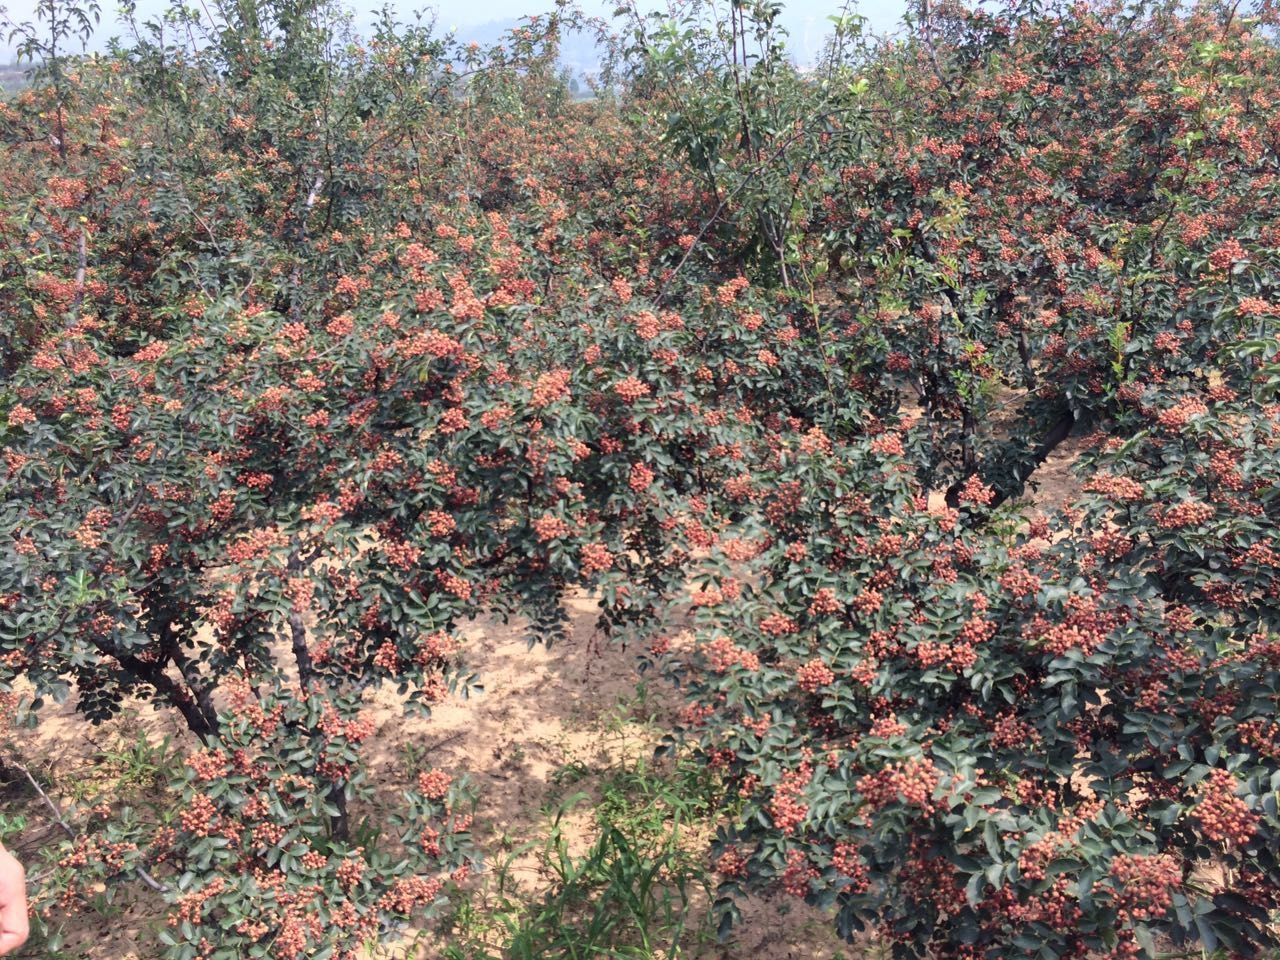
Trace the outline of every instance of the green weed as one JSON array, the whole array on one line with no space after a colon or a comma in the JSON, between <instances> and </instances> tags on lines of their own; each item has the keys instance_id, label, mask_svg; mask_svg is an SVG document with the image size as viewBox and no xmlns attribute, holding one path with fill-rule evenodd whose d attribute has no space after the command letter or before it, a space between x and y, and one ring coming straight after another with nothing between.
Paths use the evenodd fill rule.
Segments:
<instances>
[{"instance_id":1,"label":"green weed","mask_svg":"<svg viewBox=\"0 0 1280 960\"><path fill-rule=\"evenodd\" d=\"M596 796L581 791L563 800L551 814L545 835L524 844L497 866L491 883L497 894L486 904L466 900L453 916L453 940L444 953L448 960L590 960L594 958L641 960L694 956L715 940L710 913L714 882L704 862L705 841L697 832L714 806L715 789L704 769L678 763L662 769L642 760L621 764L605 771ZM512 870L515 860L533 853L550 877L549 888L531 902L520 896ZM579 762L566 767L560 782L581 782L589 772ZM569 819L587 803L595 804L588 826ZM593 838L583 853L574 853L573 839L584 830Z\"/></svg>"}]
</instances>

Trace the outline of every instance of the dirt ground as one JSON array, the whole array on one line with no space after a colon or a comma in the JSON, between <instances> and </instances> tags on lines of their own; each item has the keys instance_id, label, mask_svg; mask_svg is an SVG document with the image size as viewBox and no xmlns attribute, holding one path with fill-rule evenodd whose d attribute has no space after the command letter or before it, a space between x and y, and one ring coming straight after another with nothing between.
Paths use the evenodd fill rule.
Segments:
<instances>
[{"instance_id":1,"label":"dirt ground","mask_svg":"<svg viewBox=\"0 0 1280 960\"><path fill-rule=\"evenodd\" d=\"M1090 444L1089 437L1072 435L1062 442L1032 475L1024 499L1031 507L1032 512L1047 513L1069 504L1082 494L1082 484L1072 471L1073 466Z\"/></svg>"}]
</instances>

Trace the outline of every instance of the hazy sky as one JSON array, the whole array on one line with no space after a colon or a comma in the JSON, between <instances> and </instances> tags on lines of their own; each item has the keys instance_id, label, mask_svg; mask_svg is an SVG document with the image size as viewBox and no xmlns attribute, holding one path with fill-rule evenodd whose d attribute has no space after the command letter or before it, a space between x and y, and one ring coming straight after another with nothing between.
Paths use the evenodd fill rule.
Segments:
<instances>
[{"instance_id":1,"label":"hazy sky","mask_svg":"<svg viewBox=\"0 0 1280 960\"><path fill-rule=\"evenodd\" d=\"M391 6L403 15L418 9L438 11L440 26L446 30L455 26L463 36L469 27L546 11L553 8L554 0L424 0L392 0ZM843 0L784 0L784 21L797 51L815 50L829 31L828 15L838 12ZM862 0L856 10L868 19L873 30L882 32L892 29L905 9L904 0ZM90 47L101 47L107 38L125 33L119 25L118 0L102 0L102 22ZM6 11L9 19L19 22L32 19L38 0L0 0L0 11ZM581 7L590 15L610 15L617 4L611 0L579 0ZM168 7L166 0L138 0L137 7L143 19ZM356 3L348 0L349 5L359 13L369 11L381 5L382 1ZM640 0L641 9L666 9L665 0ZM0 57L8 52L6 34L0 37ZM726 0L717 0L718 5L727 6Z\"/></svg>"}]
</instances>

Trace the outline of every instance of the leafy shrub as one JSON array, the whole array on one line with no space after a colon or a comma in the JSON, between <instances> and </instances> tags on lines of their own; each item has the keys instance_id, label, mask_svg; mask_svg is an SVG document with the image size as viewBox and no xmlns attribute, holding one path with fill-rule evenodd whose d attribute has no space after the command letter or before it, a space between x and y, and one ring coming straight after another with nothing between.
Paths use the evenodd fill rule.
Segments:
<instances>
[{"instance_id":1,"label":"leafy shrub","mask_svg":"<svg viewBox=\"0 0 1280 960\"><path fill-rule=\"evenodd\" d=\"M384 16L362 43L337 7L269 2L196 14L177 8L104 57L72 58L51 42L31 88L0 105L7 191L0 210L3 487L0 515L0 680L33 721L52 699L99 723L140 699L183 718L189 734L152 810L116 803L81 812L52 861L42 901L50 918L85 898L88 883L142 880L169 899L171 956L347 956L432 912L473 867L464 778L433 769L397 798L369 772L362 703L373 688L393 685L413 710L474 688L457 627L480 614L527 616L534 642L560 635L567 589L595 590L603 629L646 646L690 697L680 727L738 796L716 846L726 894L772 884L835 909L841 933L873 927L903 955L1149 955L1166 940L1257 955L1275 940L1277 736L1277 210L1274 12L1215 7L922 8L900 42L873 44L845 16L817 72L789 65L774 4L734 4L728 23L635 18L595 102L574 102L554 61L563 30L600 28L569 10L529 20L496 49L468 48ZM1048 520L1015 503L1037 468L1072 433L1089 437L1080 500ZM608 833L592 862L613 893L635 892L631 840ZM549 908L559 918L591 914L596 881Z\"/></svg>"}]
</instances>

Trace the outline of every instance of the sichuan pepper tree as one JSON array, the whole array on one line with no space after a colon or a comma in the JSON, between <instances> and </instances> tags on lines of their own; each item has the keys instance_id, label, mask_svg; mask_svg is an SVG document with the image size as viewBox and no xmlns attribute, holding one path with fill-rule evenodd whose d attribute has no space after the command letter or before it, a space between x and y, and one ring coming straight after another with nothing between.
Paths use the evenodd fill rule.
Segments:
<instances>
[{"instance_id":1,"label":"sichuan pepper tree","mask_svg":"<svg viewBox=\"0 0 1280 960\"><path fill-rule=\"evenodd\" d=\"M699 229L672 268L747 272L754 280L774 276L777 258L754 256L744 239L766 215L785 225L786 279L794 322L838 389L813 396L813 419L833 431L845 388L923 412L930 432L920 479L956 504L961 486L976 473L1003 498L1017 494L1058 443L1117 413L1117 389L1140 372L1128 357L1156 341L1179 345L1194 363L1211 359L1212 348L1183 329L1187 297L1205 299L1211 286L1268 285L1255 269L1236 279L1231 243L1268 242L1277 215L1273 171L1276 53L1266 34L1269 12L1209 4L1189 13L1172 4L1016 6L997 13L929 3L900 42L875 45L842 19L826 57L802 78L772 51L786 40L771 13L744 4L725 25L661 21L636 35L635 109L664 132L669 157L695 179L715 176L703 191ZM760 33L743 61L742 31ZM1204 284L1206 258L1223 274Z\"/></svg>"},{"instance_id":2,"label":"sichuan pepper tree","mask_svg":"<svg viewBox=\"0 0 1280 960\"><path fill-rule=\"evenodd\" d=\"M535 640L555 635L563 591L574 585L598 586L609 627L650 619L725 518L717 487L740 472L748 446L765 442L754 411L774 409L787 390L776 371L804 362L794 329L739 282L699 289L683 313L653 303L654 279L602 253L597 222L569 206L576 184L532 181L519 156L477 182L477 203L424 181L406 131L443 140L459 116L449 105L419 129L395 114L381 130L364 119L338 131L370 145L363 162L314 187L322 145L283 154L272 144L302 135L288 110L254 116L252 106L291 63L273 38L247 33L227 60L250 71L230 84L172 50L141 48L133 60L105 65L98 96L123 98L151 124L108 146L120 154L120 184L99 183L105 205L126 227L91 244L89 272L95 278L123 256L113 236L148 242L116 291L68 311L66 302L39 304L59 322L42 328L5 387L4 679L28 684L31 717L68 698L85 719L100 723L139 699L180 716L191 734L184 768L151 812L131 807L90 809L48 874L46 917L89 897L97 880L149 882L174 904L168 939L174 956L310 955L330 949L343 956L434 909L444 888L469 869L467 793L451 773L431 771L397 801L397 818L377 841L363 823L377 793L362 746L371 734L361 694L388 683L421 709L472 683L460 660L458 622L488 610L529 616ZM144 111L111 76L164 67L211 92ZM395 51L344 62L340 100L383 78ZM157 156L151 136L166 128L186 130L195 149L183 162ZM619 175L617 155L605 139L593 148L603 186ZM618 128L560 104L582 133ZM485 87L467 118L497 132L503 121L484 114ZM505 204L495 210L486 179L505 186ZM18 123L34 123L38 93L18 112ZM446 163L475 173L465 152Z\"/></svg>"},{"instance_id":3,"label":"sichuan pepper tree","mask_svg":"<svg viewBox=\"0 0 1280 960\"><path fill-rule=\"evenodd\" d=\"M1122 8L1066 7L1030 16L1016 9L997 17L952 6L933 11L911 43L863 67L864 93L887 105L881 134L833 176L812 239L815 256L831 245L850 259L846 326L857 333L861 369L873 377L882 369L927 416L933 449L923 481L946 490L953 506L964 481L976 473L1002 497L1017 493L1039 463L1067 434L1113 416L1125 381L1144 375L1139 361L1156 342L1182 352L1192 364L1212 361L1213 347L1196 317L1208 301L1268 288L1266 270L1244 269L1231 244L1267 243L1275 221L1273 86L1278 61L1260 22L1234 7L1201 6L1190 14L1165 6L1140 4Z\"/></svg>"},{"instance_id":4,"label":"sichuan pepper tree","mask_svg":"<svg viewBox=\"0 0 1280 960\"><path fill-rule=\"evenodd\" d=\"M103 214L88 231L84 291L64 279L77 265L76 229L61 229L46 270L59 284L29 282L16 311L31 318L4 392L3 679L27 684L30 716L72 697L81 716L98 723L139 699L180 715L192 737L185 765L157 816L134 809L94 809L52 866L46 916L90 895L94 880L137 879L161 888L174 905L169 940L174 957L346 955L436 906L445 884L468 869L466 793L448 772L430 772L398 801L402 812L377 841L360 824L374 791L362 751L370 732L360 695L388 682L421 708L472 682L459 665L458 621L488 609L531 615L540 639L558 627L558 599L570 584L600 584L612 623L645 618L706 533L683 499L736 458L738 413L750 390L718 392L693 349L705 324L736 324L741 311L713 298L691 321L639 299L625 278L585 263L561 274L553 297L547 263L575 250L586 232L550 195L522 185L511 212L489 211L425 183L413 136L447 138L457 117L448 66L418 74L398 68L439 52L419 37L381 34L374 56L311 57L337 40L322 6L296 21L261 5L254 23L230 21L218 45L191 52L156 44L84 69L79 131L113 159L110 179L83 167L75 196L59 207L65 225L88 182ZM39 87L7 114L15 152L41 160L25 133L41 124ZM138 118L128 140L87 124L93 114ZM177 129L193 148L184 158L161 157L152 144ZM491 65L471 52L473 68L509 71L518 90L520 61ZM741 365L763 375L770 368L748 341ZM135 100L128 79L136 71L157 103ZM42 243L45 235L16 215L9 226ZM376 120L378 95L405 111ZM492 88L476 88L480 115Z\"/></svg>"},{"instance_id":5,"label":"sichuan pepper tree","mask_svg":"<svg viewBox=\"0 0 1280 960\"><path fill-rule=\"evenodd\" d=\"M1151 955L1165 939L1258 956L1274 945L1271 918L1280 901L1276 800L1280 779L1274 719L1280 690L1277 530L1280 409L1225 396L1144 402L1151 426L1128 441L1105 444L1090 462L1084 498L1055 521L988 512L995 491L976 482L965 486L959 511L928 503L905 456L912 430L892 429L845 448L816 433L781 447L773 464L740 488L759 519L720 544L692 593L695 633L656 644L654 652L693 692L685 728L737 793L736 814L716 842L726 895L762 883L837 909L841 933L871 929L905 955L992 956L1014 949L1054 956ZM989 526L978 537L964 520L975 514Z\"/></svg>"},{"instance_id":6,"label":"sichuan pepper tree","mask_svg":"<svg viewBox=\"0 0 1280 960\"><path fill-rule=\"evenodd\" d=\"M528 614L534 638L555 635L565 589L595 587L611 631L671 618L692 557L714 551L692 599L696 640L654 648L691 688L688 724L743 805L717 851L729 885L773 882L837 908L843 931L871 925L908 952L1147 950L1156 935L1259 948L1273 896L1275 652L1275 191L1274 54L1252 22L1225 11L1072 10L985 17L948 7L897 47L861 48L809 84L774 54L771 11L758 9L767 70L740 54L747 14L727 32L736 52L714 96L747 109L747 134L712 171L687 167L697 123L671 151L671 94L696 97L704 70L574 104L552 68L558 18L532 20L503 51L464 50L385 20L362 46L327 5L228 9L214 43L175 44L164 25L103 61L82 61L56 97L42 84L3 108L14 197L4 208L6 327L0 662L42 701L70 695L90 720L142 698L181 717L192 734L160 814L98 808L55 861L50 892L73 904L98 879L136 878L167 890L175 956L347 953L420 917L468 866L466 791L454 772L430 770L396 801L400 814L376 842L360 823L379 795L365 758L362 694L388 683L421 708L468 683L456 626L482 611ZM1025 522L999 502L1027 477L1064 412L1100 431L1085 500L1058 520ZM1015 390L1018 415L993 426L996 386ZM914 394L925 422L896 415ZM759 162L784 144L782 170Z\"/></svg>"},{"instance_id":7,"label":"sichuan pepper tree","mask_svg":"<svg viewBox=\"0 0 1280 960\"><path fill-rule=\"evenodd\" d=\"M853 96L884 95L898 121L840 172L841 188L825 207L827 229L842 222L844 198L859 225L843 247L853 278L837 290L852 302L796 318L802 340L868 404L818 402L732 490L744 516L693 589L694 634L657 641L653 654L692 691L685 731L737 790L739 810L718 844L727 893L768 884L837 908L842 933L872 927L905 955L1142 954L1169 940L1257 956L1272 945L1276 899L1276 597L1276 329L1274 52L1257 21L1213 6L1187 12L1140 6L989 18L957 8L867 66ZM1094 430L1099 453L1086 464L1084 499L1053 522L996 509L1071 430ZM925 423L882 421L884 390L918 399ZM833 243L831 233L811 239L814 259Z\"/></svg>"},{"instance_id":8,"label":"sichuan pepper tree","mask_svg":"<svg viewBox=\"0 0 1280 960\"><path fill-rule=\"evenodd\" d=\"M1081 470L1081 499L1055 518L1022 515L975 475L958 488L954 509L918 481L934 438L919 421L862 419L863 438L838 440L819 429L785 439L737 492L748 519L720 544L692 595L694 634L658 643L653 652L692 692L685 730L736 790L738 809L717 843L727 895L764 883L836 908L842 933L872 928L904 955L996 956L1013 949L1056 956L1153 955L1167 942L1260 956L1273 946L1280 873L1274 854L1280 781L1274 724L1280 680L1276 656L1280 466L1276 397L1277 269L1268 224L1252 224L1202 257L1178 243L1164 261L1188 278L1175 290L1150 277L1150 290L1170 317L1158 334L1132 336L1116 354L1110 405Z\"/></svg>"}]
</instances>

